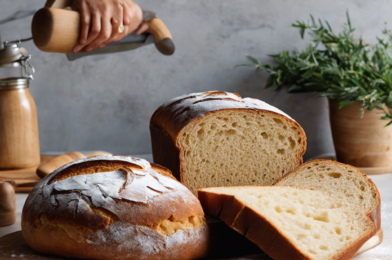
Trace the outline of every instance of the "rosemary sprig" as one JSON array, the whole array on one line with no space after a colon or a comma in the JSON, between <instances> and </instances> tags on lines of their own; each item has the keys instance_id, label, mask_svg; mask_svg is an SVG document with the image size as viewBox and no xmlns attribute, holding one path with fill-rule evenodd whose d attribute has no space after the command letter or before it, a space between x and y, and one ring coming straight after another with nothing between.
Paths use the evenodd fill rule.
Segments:
<instances>
[{"instance_id":1,"label":"rosemary sprig","mask_svg":"<svg viewBox=\"0 0 392 260\"><path fill-rule=\"evenodd\" d=\"M312 15L309 22L297 21L292 26L299 29L302 39L307 31L313 39L311 43L304 51L283 51L279 54L271 55L277 65L273 67L267 64L262 64L255 58L251 56L246 56L251 63L236 65L252 67L270 73L265 88L273 88L277 91L285 89L290 93L313 92L319 92L318 96L328 98L339 101L339 107L343 108L349 104L358 101L362 101L361 117L366 110L380 109L384 111L386 115L380 118L391 121L386 125L392 124L392 115L383 107L392 108L392 31L385 28L382 32L386 39L377 38L377 44L370 46L361 38L357 39L353 37L354 28L352 28L350 18L347 11L347 22L339 34L335 34L327 21L315 20Z\"/></svg>"}]
</instances>

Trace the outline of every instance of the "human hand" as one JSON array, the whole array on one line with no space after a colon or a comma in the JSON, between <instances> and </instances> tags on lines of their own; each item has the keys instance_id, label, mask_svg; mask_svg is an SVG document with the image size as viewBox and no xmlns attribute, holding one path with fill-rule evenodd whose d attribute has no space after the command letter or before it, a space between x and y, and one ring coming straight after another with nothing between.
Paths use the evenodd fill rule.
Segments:
<instances>
[{"instance_id":1,"label":"human hand","mask_svg":"<svg viewBox=\"0 0 392 260\"><path fill-rule=\"evenodd\" d=\"M80 12L81 18L81 30L79 42L73 49L74 52L85 51L89 52L96 48L104 46L113 41L118 41L128 34L134 31L139 34L147 30L148 28L147 24L142 23L142 11L138 5L131 0L73 0L72 9ZM122 22L124 26L124 30L120 33L119 29Z\"/></svg>"}]
</instances>

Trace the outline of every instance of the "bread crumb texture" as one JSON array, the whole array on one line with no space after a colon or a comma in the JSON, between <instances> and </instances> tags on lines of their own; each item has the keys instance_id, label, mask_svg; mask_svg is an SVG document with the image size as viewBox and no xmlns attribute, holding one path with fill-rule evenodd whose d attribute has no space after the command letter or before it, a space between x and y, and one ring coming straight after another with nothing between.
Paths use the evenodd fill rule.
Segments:
<instances>
[{"instance_id":1,"label":"bread crumb texture","mask_svg":"<svg viewBox=\"0 0 392 260\"><path fill-rule=\"evenodd\" d=\"M56 171L40 182L30 194L23 211L22 222L22 231L29 245L40 252L71 257L96 257L94 252L74 254L71 249L78 245L97 246L97 251L115 247L117 259L140 258L154 259L154 256L174 258L185 258L189 256L176 252L176 247L193 242L197 246L204 243L207 230L203 212L199 202L193 194L184 186L166 173L159 173L160 167L153 169L147 161L130 157L112 157L103 156L77 161ZM52 243L63 248L57 252L50 248ZM98 166L97 161L105 162L103 167ZM75 171L69 171L73 166ZM173 252L165 254L168 250Z\"/></svg>"},{"instance_id":2,"label":"bread crumb texture","mask_svg":"<svg viewBox=\"0 0 392 260\"><path fill-rule=\"evenodd\" d=\"M305 259L339 259L337 257L364 235L375 230L375 224L369 217L363 214L356 214L353 210L348 201L344 199L335 199L317 190L301 189L293 187L230 187L226 188L217 188L203 189L203 192L217 194L233 195L237 201L243 203L244 207L251 209L263 219L276 228L280 234L302 253ZM241 231L241 227L252 225L253 224L238 223L242 217L243 209L237 215L233 223L230 224L233 228ZM259 245L266 253L270 254L269 249ZM258 226L257 223L253 223L254 228ZM256 229L248 230L254 233ZM247 230L244 235L250 235Z\"/></svg>"},{"instance_id":3,"label":"bread crumb texture","mask_svg":"<svg viewBox=\"0 0 392 260\"><path fill-rule=\"evenodd\" d=\"M370 179L361 172L355 168L344 164L323 160L316 160L304 164L296 169L274 184L278 186L291 186L318 190L333 200L338 201L343 201L353 214L360 215L365 214L374 209L379 202L379 194L376 186Z\"/></svg>"},{"instance_id":4,"label":"bread crumb texture","mask_svg":"<svg viewBox=\"0 0 392 260\"><path fill-rule=\"evenodd\" d=\"M182 131L178 142L182 151L182 175L184 184L192 191L196 193L198 189L205 187L230 186L237 185L270 185L296 167L301 164L304 138L300 128L295 126L291 120L287 120L278 115L266 112L240 111L220 111L206 115L203 119L190 124Z\"/></svg>"}]
</instances>

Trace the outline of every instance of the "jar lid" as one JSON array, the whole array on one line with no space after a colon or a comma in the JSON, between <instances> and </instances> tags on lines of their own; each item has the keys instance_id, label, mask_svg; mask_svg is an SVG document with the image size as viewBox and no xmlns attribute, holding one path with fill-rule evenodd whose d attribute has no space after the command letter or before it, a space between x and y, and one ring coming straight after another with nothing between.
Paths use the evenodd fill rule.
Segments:
<instances>
[{"instance_id":1,"label":"jar lid","mask_svg":"<svg viewBox=\"0 0 392 260\"><path fill-rule=\"evenodd\" d=\"M0 90L6 90L19 89L28 88L29 86L29 78L22 78L14 77L10 77L8 78L1 78L0 81Z\"/></svg>"},{"instance_id":2,"label":"jar lid","mask_svg":"<svg viewBox=\"0 0 392 260\"><path fill-rule=\"evenodd\" d=\"M31 59L31 55L28 55L27 50L19 45L23 42L30 40L31 38L26 39L21 39L14 41L7 42L1 43L0 41L0 70L2 66L3 67L22 67L21 78L27 77L33 79L32 75L35 71L33 66L30 64L29 60Z\"/></svg>"},{"instance_id":3,"label":"jar lid","mask_svg":"<svg viewBox=\"0 0 392 260\"><path fill-rule=\"evenodd\" d=\"M22 47L19 47L18 44L12 42L12 43L4 45L4 48L0 48L0 66L3 65L19 61L22 57L27 56L28 56L27 53L26 49Z\"/></svg>"}]
</instances>

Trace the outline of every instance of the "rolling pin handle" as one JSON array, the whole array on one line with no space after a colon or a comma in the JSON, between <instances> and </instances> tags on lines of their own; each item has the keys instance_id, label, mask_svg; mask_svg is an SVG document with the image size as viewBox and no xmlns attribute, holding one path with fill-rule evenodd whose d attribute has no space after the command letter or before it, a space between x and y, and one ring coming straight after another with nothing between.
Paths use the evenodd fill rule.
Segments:
<instances>
[{"instance_id":1,"label":"rolling pin handle","mask_svg":"<svg viewBox=\"0 0 392 260\"><path fill-rule=\"evenodd\" d=\"M170 32L166 26L161 19L157 18L155 18L151 20L146 22L148 24L149 28L147 32L153 35L155 43L156 48L163 54L166 55L171 55L173 54L175 50L175 46L172 40L172 36Z\"/></svg>"},{"instance_id":2,"label":"rolling pin handle","mask_svg":"<svg viewBox=\"0 0 392 260\"><path fill-rule=\"evenodd\" d=\"M174 53L175 49L174 43L173 42L171 38L165 38L155 44L157 49L163 54L166 55L172 55Z\"/></svg>"}]
</instances>

